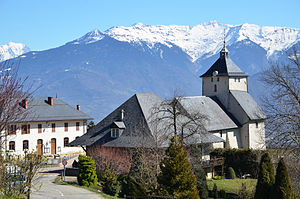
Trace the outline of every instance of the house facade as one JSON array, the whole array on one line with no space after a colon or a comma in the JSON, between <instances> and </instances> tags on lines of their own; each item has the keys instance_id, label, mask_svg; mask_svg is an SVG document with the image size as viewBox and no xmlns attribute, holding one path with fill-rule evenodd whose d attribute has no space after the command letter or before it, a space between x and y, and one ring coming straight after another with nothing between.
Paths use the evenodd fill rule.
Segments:
<instances>
[{"instance_id":1,"label":"house facade","mask_svg":"<svg viewBox=\"0 0 300 199\"><path fill-rule=\"evenodd\" d=\"M34 151L41 155L46 154L44 155L66 154L76 152L81 152L84 150L80 147L68 147L69 143L73 141L87 132L87 120L91 120L92 118L80 111L80 107L78 104L76 109L61 100L51 97L46 98L37 98L25 100L21 104L23 107L26 115L22 121L12 121L6 129L7 136L5 137L6 151L10 154L22 155L27 151Z\"/></svg>"},{"instance_id":2,"label":"house facade","mask_svg":"<svg viewBox=\"0 0 300 199\"><path fill-rule=\"evenodd\" d=\"M223 49L221 50L219 59L201 76L203 85L202 92L202 96L181 97L177 99L181 107L191 116L194 112L198 112L204 116L203 124L206 130L197 132L189 139L195 144L199 144L202 148L202 158L209 161L209 153L212 148L240 148L265 149L265 135L264 122L266 116L258 105L248 92L248 84L247 76L229 57L229 53L224 45ZM150 147L158 146L163 148L168 146L168 142L161 142L170 138L161 132L168 132L170 137L175 132L166 131L163 123L159 125L153 125L153 110L157 109L165 101L153 93L145 93L134 95L111 113L86 134L69 144L72 146L86 146L87 150L87 155L93 156L95 160L102 157L110 158L113 161L117 162L124 157L128 157L128 153L122 154L129 149L139 147ZM106 151L119 151L115 155L111 154Z\"/></svg>"}]
</instances>

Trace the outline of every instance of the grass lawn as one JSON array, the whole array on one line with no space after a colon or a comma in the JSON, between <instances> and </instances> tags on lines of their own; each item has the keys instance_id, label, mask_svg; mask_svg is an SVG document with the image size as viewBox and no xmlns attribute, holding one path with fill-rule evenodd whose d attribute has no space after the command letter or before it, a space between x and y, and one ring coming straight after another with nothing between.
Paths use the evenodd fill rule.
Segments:
<instances>
[{"instance_id":1,"label":"grass lawn","mask_svg":"<svg viewBox=\"0 0 300 199\"><path fill-rule=\"evenodd\" d=\"M212 190L215 182L216 186L217 184L218 190L224 189L226 192L235 193L239 193L237 192L241 189L242 183L245 183L247 188L247 191L250 192L254 191L257 181L257 179L242 179L236 178L238 179L229 179L211 180L207 180L207 182L209 190Z\"/></svg>"}]
</instances>

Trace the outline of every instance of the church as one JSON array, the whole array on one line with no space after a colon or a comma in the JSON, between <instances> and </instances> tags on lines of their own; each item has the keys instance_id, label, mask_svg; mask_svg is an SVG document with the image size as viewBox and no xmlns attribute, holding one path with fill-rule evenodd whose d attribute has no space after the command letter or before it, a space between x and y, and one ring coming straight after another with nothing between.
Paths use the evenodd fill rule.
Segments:
<instances>
[{"instance_id":1,"label":"church","mask_svg":"<svg viewBox=\"0 0 300 199\"><path fill-rule=\"evenodd\" d=\"M199 132L197 140L197 144L210 148L221 148L228 147L232 148L257 149L265 149L265 127L264 123L266 116L259 106L248 92L248 77L230 58L225 42L218 59L202 76L202 96L182 97L179 102L188 114L197 110L208 119L203 123L207 133ZM152 110L165 100L152 93L143 93L141 94L135 94L106 117L84 135L70 143L71 146L85 146L87 154L97 159L97 157L106 156L111 156L118 157L119 162L122 155L123 160L129 158L129 154L123 152L127 149L139 147L151 147L155 146L157 140L155 135L159 130L151 124ZM203 159L209 159L209 151L202 150ZM124 168L129 168L130 164L126 163L118 165ZM160 147L164 148L168 144L161 144ZM110 151L115 151L114 155L110 154Z\"/></svg>"}]
</instances>

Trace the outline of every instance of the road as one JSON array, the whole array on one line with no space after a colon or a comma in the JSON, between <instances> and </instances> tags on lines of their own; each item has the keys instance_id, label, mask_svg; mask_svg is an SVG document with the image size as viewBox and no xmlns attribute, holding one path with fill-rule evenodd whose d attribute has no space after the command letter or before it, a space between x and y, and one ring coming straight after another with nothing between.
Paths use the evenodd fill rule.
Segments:
<instances>
[{"instance_id":1,"label":"road","mask_svg":"<svg viewBox=\"0 0 300 199\"><path fill-rule=\"evenodd\" d=\"M80 199L84 198L93 199L104 199L102 196L96 193L80 188L68 185L59 185L52 183L54 180L61 172L62 171L60 167L55 168L47 169L42 172L41 172L36 180L39 183L41 183L41 187L38 191L31 194L31 198L34 199L62 199L60 198L69 199Z\"/></svg>"}]
</instances>

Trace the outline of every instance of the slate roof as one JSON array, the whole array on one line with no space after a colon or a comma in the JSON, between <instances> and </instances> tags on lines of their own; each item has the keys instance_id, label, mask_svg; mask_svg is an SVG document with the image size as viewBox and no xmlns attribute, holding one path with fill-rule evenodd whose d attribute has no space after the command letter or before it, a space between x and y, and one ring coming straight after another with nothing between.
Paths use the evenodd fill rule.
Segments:
<instances>
[{"instance_id":1,"label":"slate roof","mask_svg":"<svg viewBox=\"0 0 300 199\"><path fill-rule=\"evenodd\" d=\"M222 48L219 59L202 75L200 77L222 76L241 77L247 77L248 75L243 72L230 58L227 51L224 55L223 49ZM217 71L217 74L214 74L215 71ZM226 48L225 49L226 51Z\"/></svg>"},{"instance_id":2,"label":"slate roof","mask_svg":"<svg viewBox=\"0 0 300 199\"><path fill-rule=\"evenodd\" d=\"M267 117L264 112L263 112L259 106L248 92L235 90L230 90L231 95L232 95L239 104L244 111L246 113L250 120L259 120L266 119Z\"/></svg>"},{"instance_id":3,"label":"slate roof","mask_svg":"<svg viewBox=\"0 0 300 199\"><path fill-rule=\"evenodd\" d=\"M53 106L51 106L48 102L48 98L33 98L28 100L28 110L26 113L26 118L21 120L23 121L21 122L44 121L53 121L74 120L92 120L93 118L80 111L79 112L76 108L72 107L63 101L59 99L55 98L53 98Z\"/></svg>"},{"instance_id":4,"label":"slate roof","mask_svg":"<svg viewBox=\"0 0 300 199\"><path fill-rule=\"evenodd\" d=\"M155 143L155 137L154 132L159 132L155 128L160 128L151 124L153 109L154 107L158 107L163 101L159 96L151 93L144 93L142 94L136 94L130 98L96 125L93 129L89 130L86 134L78 138L69 144L71 146L87 145L86 146L98 145L114 147L153 147ZM203 105L201 102L205 101L206 108L203 110L214 120L221 120L221 122L215 122L218 124L208 130L217 130L223 128L235 128L237 127L225 114L214 101L207 97L196 97L200 100L201 105L195 104L191 104L200 110L201 110ZM215 136L210 133L193 138L199 143L205 143L224 142L224 140ZM123 122L125 128L119 138L112 138L111 136L110 129L111 125L117 123ZM184 106L190 104L190 98L183 98ZM125 110L123 121L121 121L121 111ZM162 142L159 147L163 147L167 146L167 142ZM225 124L225 122L229 122L229 124ZM215 121L211 121L212 124ZM218 111L215 113L211 112Z\"/></svg>"},{"instance_id":5,"label":"slate roof","mask_svg":"<svg viewBox=\"0 0 300 199\"><path fill-rule=\"evenodd\" d=\"M108 146L125 147L137 147L142 145L146 147L149 146L153 146L154 140L150 129L149 120L151 116L152 108L160 104L163 100L155 94L149 93L145 93L141 94L136 94L130 98L111 113L105 118L101 121L93 128L84 135L78 138L69 144L70 146L87 145L85 146L98 145ZM123 122L125 127L126 127L120 137L116 138L111 138L110 133L110 126L115 122ZM123 121L121 121L121 111L124 110L124 117Z\"/></svg>"},{"instance_id":6,"label":"slate roof","mask_svg":"<svg viewBox=\"0 0 300 199\"><path fill-rule=\"evenodd\" d=\"M193 97L185 97L181 98L180 102L183 107L189 112L197 111L207 117L207 120L204 124L207 131L215 131L227 129L238 128L238 125L233 122L232 120L223 110L216 102L209 97L203 96L195 96Z\"/></svg>"}]
</instances>

